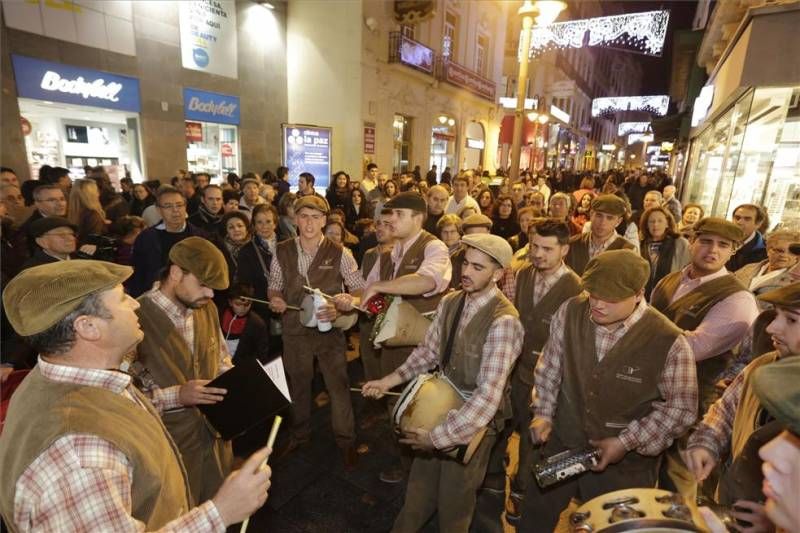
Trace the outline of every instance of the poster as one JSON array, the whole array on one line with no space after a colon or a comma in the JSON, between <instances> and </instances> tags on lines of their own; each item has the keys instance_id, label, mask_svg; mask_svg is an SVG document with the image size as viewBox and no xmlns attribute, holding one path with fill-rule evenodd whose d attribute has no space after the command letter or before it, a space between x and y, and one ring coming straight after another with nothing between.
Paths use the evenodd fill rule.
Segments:
<instances>
[{"instance_id":1,"label":"poster","mask_svg":"<svg viewBox=\"0 0 800 533\"><path fill-rule=\"evenodd\" d=\"M303 172L310 172L315 178L315 189L322 194L329 184L331 172L330 164L331 158L331 128L284 124L283 129L283 163L289 170L289 179L291 188L296 188L299 174Z\"/></svg>"},{"instance_id":2,"label":"poster","mask_svg":"<svg viewBox=\"0 0 800 533\"><path fill-rule=\"evenodd\" d=\"M369 122L364 122L364 154L373 155L375 154L375 141L376 129L375 123Z\"/></svg>"},{"instance_id":3,"label":"poster","mask_svg":"<svg viewBox=\"0 0 800 533\"><path fill-rule=\"evenodd\" d=\"M237 78L237 43L235 2L231 0L191 0L179 2L180 18L180 32L182 63L184 68L201 71L233 78Z\"/></svg>"}]
</instances>

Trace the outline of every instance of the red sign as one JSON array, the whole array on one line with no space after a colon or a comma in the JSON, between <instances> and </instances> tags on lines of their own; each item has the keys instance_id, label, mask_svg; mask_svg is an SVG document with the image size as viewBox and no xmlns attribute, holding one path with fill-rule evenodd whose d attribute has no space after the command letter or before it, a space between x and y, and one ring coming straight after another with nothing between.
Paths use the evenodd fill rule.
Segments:
<instances>
[{"instance_id":1,"label":"red sign","mask_svg":"<svg viewBox=\"0 0 800 533\"><path fill-rule=\"evenodd\" d=\"M232 146L229 144L225 143L221 145L221 155L224 156L233 156L234 154Z\"/></svg>"},{"instance_id":2,"label":"red sign","mask_svg":"<svg viewBox=\"0 0 800 533\"><path fill-rule=\"evenodd\" d=\"M444 77L445 81L474 93L493 102L495 98L496 85L494 81L487 79L472 71L454 62L444 61Z\"/></svg>"},{"instance_id":3,"label":"red sign","mask_svg":"<svg viewBox=\"0 0 800 533\"><path fill-rule=\"evenodd\" d=\"M375 154L375 124L366 122L364 124L364 154Z\"/></svg>"},{"instance_id":4,"label":"red sign","mask_svg":"<svg viewBox=\"0 0 800 533\"><path fill-rule=\"evenodd\" d=\"M185 124L185 134L187 142L193 143L196 142L202 142L203 139L202 134L202 124L198 122L188 122L188 120Z\"/></svg>"}]
</instances>

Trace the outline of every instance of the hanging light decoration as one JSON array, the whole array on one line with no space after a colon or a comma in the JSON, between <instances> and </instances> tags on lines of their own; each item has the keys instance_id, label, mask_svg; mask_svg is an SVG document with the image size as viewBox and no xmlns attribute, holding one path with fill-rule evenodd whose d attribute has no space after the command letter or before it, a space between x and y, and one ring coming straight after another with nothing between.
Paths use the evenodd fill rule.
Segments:
<instances>
[{"instance_id":1,"label":"hanging light decoration","mask_svg":"<svg viewBox=\"0 0 800 533\"><path fill-rule=\"evenodd\" d=\"M556 48L581 48L585 46L604 46L608 47L619 46L648 55L660 56L663 50L669 19L669 10L636 13L583 19L551 24L546 26L537 26L532 29L529 58Z\"/></svg>"},{"instance_id":2,"label":"hanging light decoration","mask_svg":"<svg viewBox=\"0 0 800 533\"><path fill-rule=\"evenodd\" d=\"M669 95L655 95L651 96L627 96L595 98L592 102L591 117L602 117L606 118L620 111L644 111L659 116L665 116L667 112L669 104Z\"/></svg>"},{"instance_id":3,"label":"hanging light decoration","mask_svg":"<svg viewBox=\"0 0 800 533\"><path fill-rule=\"evenodd\" d=\"M618 126L618 136L624 136L630 133L650 133L650 122L620 122Z\"/></svg>"}]
</instances>

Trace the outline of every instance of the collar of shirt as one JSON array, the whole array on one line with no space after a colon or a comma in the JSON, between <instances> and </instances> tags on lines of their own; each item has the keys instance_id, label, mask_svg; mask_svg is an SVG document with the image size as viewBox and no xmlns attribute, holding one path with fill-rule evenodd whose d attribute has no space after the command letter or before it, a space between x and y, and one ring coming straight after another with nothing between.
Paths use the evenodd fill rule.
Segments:
<instances>
[{"instance_id":1,"label":"collar of shirt","mask_svg":"<svg viewBox=\"0 0 800 533\"><path fill-rule=\"evenodd\" d=\"M604 251L618 236L615 230L609 237L609 238L604 241L599 245L595 244L595 241L590 231L589 233L589 241L590 249Z\"/></svg>"},{"instance_id":2,"label":"collar of shirt","mask_svg":"<svg viewBox=\"0 0 800 533\"><path fill-rule=\"evenodd\" d=\"M420 229L416 236L408 240L405 245L401 242L397 242L394 246L392 250L391 256L392 260L395 264L399 264L399 263L410 248L422 235L422 230Z\"/></svg>"},{"instance_id":3,"label":"collar of shirt","mask_svg":"<svg viewBox=\"0 0 800 533\"><path fill-rule=\"evenodd\" d=\"M158 223L155 227L157 229L166 231L166 226L164 222L162 221ZM187 222L186 224L185 220L182 226L179 231L173 233L182 233L185 231L187 227Z\"/></svg>"},{"instance_id":4,"label":"collar of shirt","mask_svg":"<svg viewBox=\"0 0 800 533\"><path fill-rule=\"evenodd\" d=\"M63 261L70 260L71 258L68 254L66 258L64 258L60 257L54 254L49 253L46 249L41 249L44 254L54 258L58 260L59 261Z\"/></svg>"},{"instance_id":5,"label":"collar of shirt","mask_svg":"<svg viewBox=\"0 0 800 533\"><path fill-rule=\"evenodd\" d=\"M188 319L192 313L192 309L177 304L170 299L157 287L156 287L147 293L147 295L152 301L154 303L165 312L176 325L181 323Z\"/></svg>"},{"instance_id":6,"label":"collar of shirt","mask_svg":"<svg viewBox=\"0 0 800 533\"><path fill-rule=\"evenodd\" d=\"M303 255L312 259L314 258L321 245L325 238L325 236L321 235L317 244L315 248L312 253L308 252L302 247L299 236L295 241L298 253L299 254Z\"/></svg>"},{"instance_id":7,"label":"collar of shirt","mask_svg":"<svg viewBox=\"0 0 800 533\"><path fill-rule=\"evenodd\" d=\"M498 290L495 284L489 284L491 285L478 292L468 293L466 295L466 299L461 318L460 326L464 327L469 319L480 309L490 301L496 294Z\"/></svg>"},{"instance_id":8,"label":"collar of shirt","mask_svg":"<svg viewBox=\"0 0 800 533\"><path fill-rule=\"evenodd\" d=\"M755 231L741 243L740 248L747 244L754 239L757 233L757 231Z\"/></svg>"},{"instance_id":9,"label":"collar of shirt","mask_svg":"<svg viewBox=\"0 0 800 533\"><path fill-rule=\"evenodd\" d=\"M708 282L718 278L723 277L729 273L724 266L717 272L704 276L696 278L692 278L688 275L692 272L692 264L685 266L681 273L681 280L678 291L684 285L694 288Z\"/></svg>"},{"instance_id":10,"label":"collar of shirt","mask_svg":"<svg viewBox=\"0 0 800 533\"><path fill-rule=\"evenodd\" d=\"M130 385L131 379L130 375L115 370L97 369L89 369L57 364L48 362L39 357L38 362L39 371L47 379L58 382L102 388L121 395L125 389Z\"/></svg>"},{"instance_id":11,"label":"collar of shirt","mask_svg":"<svg viewBox=\"0 0 800 533\"><path fill-rule=\"evenodd\" d=\"M599 329L604 330L609 333L621 333L621 329L626 331L629 329L637 322L641 319L647 308L647 303L642 299L627 318L619 322L608 325L597 324L591 317L591 313L589 316L590 321Z\"/></svg>"},{"instance_id":12,"label":"collar of shirt","mask_svg":"<svg viewBox=\"0 0 800 533\"><path fill-rule=\"evenodd\" d=\"M551 274L547 275L542 274L540 271L537 271L537 279L541 282L554 282L559 279L568 272L568 268L563 261L562 261L558 269Z\"/></svg>"}]
</instances>

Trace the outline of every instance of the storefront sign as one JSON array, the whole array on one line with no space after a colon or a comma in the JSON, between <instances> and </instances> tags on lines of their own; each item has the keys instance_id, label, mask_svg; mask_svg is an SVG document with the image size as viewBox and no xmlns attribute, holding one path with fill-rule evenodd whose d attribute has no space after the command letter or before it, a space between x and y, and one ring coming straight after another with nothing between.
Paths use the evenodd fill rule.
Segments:
<instances>
[{"instance_id":1,"label":"storefront sign","mask_svg":"<svg viewBox=\"0 0 800 533\"><path fill-rule=\"evenodd\" d=\"M613 144L603 144L601 147L602 150L607 151L612 151L616 150L616 146Z\"/></svg>"},{"instance_id":2,"label":"storefront sign","mask_svg":"<svg viewBox=\"0 0 800 533\"><path fill-rule=\"evenodd\" d=\"M696 127L705 119L713 102L714 92L714 85L706 85L701 89L700 93L696 99L693 108L691 123L691 127Z\"/></svg>"},{"instance_id":3,"label":"storefront sign","mask_svg":"<svg viewBox=\"0 0 800 533\"><path fill-rule=\"evenodd\" d=\"M494 101L496 88L495 83L491 80L484 78L476 73L454 62L444 61L444 80L454 85L465 89L484 98Z\"/></svg>"},{"instance_id":4,"label":"storefront sign","mask_svg":"<svg viewBox=\"0 0 800 533\"><path fill-rule=\"evenodd\" d=\"M221 155L224 156L233 156L234 152L232 147L229 143L225 143L221 145Z\"/></svg>"},{"instance_id":5,"label":"storefront sign","mask_svg":"<svg viewBox=\"0 0 800 533\"><path fill-rule=\"evenodd\" d=\"M188 122L188 120L185 124L185 133L186 141L190 143L197 143L202 142L203 138L202 133L202 124L197 122Z\"/></svg>"},{"instance_id":6,"label":"storefront sign","mask_svg":"<svg viewBox=\"0 0 800 533\"><path fill-rule=\"evenodd\" d=\"M502 107L506 109L516 109L517 99L516 97L500 97L499 102ZM538 108L538 98L526 98L524 104L524 109L528 110L528 108L532 110Z\"/></svg>"},{"instance_id":7,"label":"storefront sign","mask_svg":"<svg viewBox=\"0 0 800 533\"><path fill-rule=\"evenodd\" d=\"M239 98L234 96L208 92L188 88L184 88L184 114L187 119L208 122L238 125L240 121Z\"/></svg>"},{"instance_id":8,"label":"storefront sign","mask_svg":"<svg viewBox=\"0 0 800 533\"><path fill-rule=\"evenodd\" d=\"M18 96L28 98L136 112L140 111L139 81L134 78L54 63L12 54L12 62L16 80Z\"/></svg>"},{"instance_id":9,"label":"storefront sign","mask_svg":"<svg viewBox=\"0 0 800 533\"><path fill-rule=\"evenodd\" d=\"M182 67L234 78L237 78L237 52L236 9L234 0L184 0L179 3Z\"/></svg>"},{"instance_id":10,"label":"storefront sign","mask_svg":"<svg viewBox=\"0 0 800 533\"><path fill-rule=\"evenodd\" d=\"M375 124L366 122L364 124L364 154L375 154Z\"/></svg>"},{"instance_id":11,"label":"storefront sign","mask_svg":"<svg viewBox=\"0 0 800 533\"><path fill-rule=\"evenodd\" d=\"M330 179L331 143L331 128L283 124L283 164L289 168L290 186L297 186L299 173L310 172L315 178L315 188L322 191L328 187Z\"/></svg>"},{"instance_id":12,"label":"storefront sign","mask_svg":"<svg viewBox=\"0 0 800 533\"><path fill-rule=\"evenodd\" d=\"M467 147L476 149L483 150L485 146L485 142L482 140L477 139L467 138Z\"/></svg>"},{"instance_id":13,"label":"storefront sign","mask_svg":"<svg viewBox=\"0 0 800 533\"><path fill-rule=\"evenodd\" d=\"M570 115L556 106L551 104L550 109L550 113L553 117L566 124L570 123Z\"/></svg>"}]
</instances>

